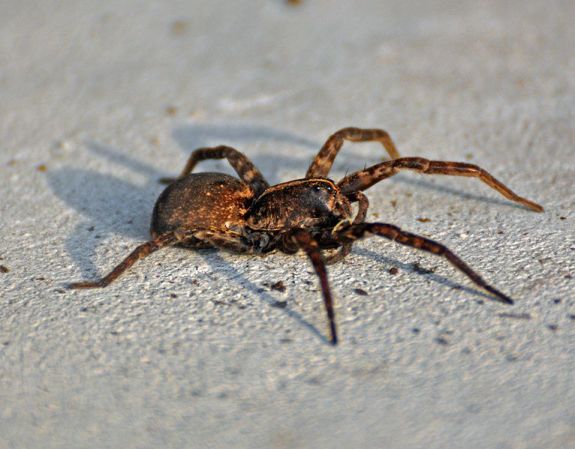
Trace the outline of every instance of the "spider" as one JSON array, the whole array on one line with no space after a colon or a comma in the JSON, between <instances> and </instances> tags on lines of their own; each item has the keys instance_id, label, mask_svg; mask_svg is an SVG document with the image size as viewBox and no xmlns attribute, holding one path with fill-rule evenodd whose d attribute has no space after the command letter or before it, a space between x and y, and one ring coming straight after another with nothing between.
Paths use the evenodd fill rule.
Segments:
<instances>
[{"instance_id":1,"label":"spider","mask_svg":"<svg viewBox=\"0 0 575 449\"><path fill-rule=\"evenodd\" d=\"M427 238L403 230L391 224L365 221L369 203L363 191L377 183L404 170L411 170L419 173L474 177L479 179L509 199L537 212L543 212L542 206L517 195L482 168L468 163L429 160L419 157L401 157L388 133L380 129L364 129L349 127L340 130L330 136L313 160L304 178L270 186L256 167L244 154L228 146L195 149L178 178L165 178L160 181L168 185L158 198L153 211L151 226L151 240L140 245L108 274L99 280L71 283L68 287L73 289L106 287L137 261L166 246L177 246L190 249L217 248L235 253L264 255L275 250L290 254L303 250L307 255L319 279L329 325L330 342L335 345L338 341L333 301L325 266L340 261L349 254L355 241L367 236L378 236L443 257L456 268L463 272L471 281L502 303L513 304L512 299L489 284L446 246ZM350 174L336 182L327 177L338 153L345 140L355 142L377 141L381 143L391 159ZM239 179L223 173L192 173L197 163L209 159L226 159L237 173ZM357 203L357 213L353 214L351 203Z\"/></svg>"}]
</instances>

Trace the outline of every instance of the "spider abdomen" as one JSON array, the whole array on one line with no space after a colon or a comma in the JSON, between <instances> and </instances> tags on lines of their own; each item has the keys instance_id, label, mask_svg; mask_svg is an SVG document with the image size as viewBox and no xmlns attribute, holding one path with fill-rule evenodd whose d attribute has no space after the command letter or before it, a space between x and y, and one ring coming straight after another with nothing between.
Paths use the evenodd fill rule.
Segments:
<instances>
[{"instance_id":1,"label":"spider abdomen","mask_svg":"<svg viewBox=\"0 0 575 449\"><path fill-rule=\"evenodd\" d=\"M168 232L201 229L225 229L229 226L243 226L244 222L243 218L253 199L252 189L245 183L231 176L221 173L196 173L187 176L174 182L165 189L157 200L152 216L151 231L152 236L160 235Z\"/></svg>"}]
</instances>

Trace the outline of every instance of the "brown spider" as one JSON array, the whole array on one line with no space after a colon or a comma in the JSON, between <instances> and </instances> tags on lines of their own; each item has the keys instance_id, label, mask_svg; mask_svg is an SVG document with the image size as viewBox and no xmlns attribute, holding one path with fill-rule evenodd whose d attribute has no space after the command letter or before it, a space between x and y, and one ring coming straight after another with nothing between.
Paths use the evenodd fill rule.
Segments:
<instances>
[{"instance_id":1,"label":"brown spider","mask_svg":"<svg viewBox=\"0 0 575 449\"><path fill-rule=\"evenodd\" d=\"M337 335L332 297L326 271L326 265L340 261L349 254L354 241L369 235L375 235L446 258L452 265L467 275L469 279L503 303L513 304L513 300L490 285L449 249L433 240L404 231L394 225L382 223L365 223L365 218L369 203L362 191L402 170L413 170L421 173L476 177L508 198L534 211L543 212L542 206L517 195L483 169L475 165L456 162L434 161L418 157L401 157L387 132L377 129L344 128L330 137L313 160L304 178L270 186L259 171L245 155L228 146L198 149L193 152L180 176L176 179L162 179L169 185L158 198L154 208L151 226L151 240L139 246L106 276L97 281L72 283L69 288L91 288L107 286L138 260L163 247L173 245L193 249L213 247L244 254L265 254L277 249L291 255L302 249L309 258L319 278L329 323L331 343L337 344ZM379 163L346 176L337 183L326 177L345 140L356 142L377 141L382 144L392 160ZM201 160L226 158L241 179L220 173L190 173ZM359 203L357 212L353 218L351 203ZM338 250L324 258L322 250Z\"/></svg>"}]
</instances>

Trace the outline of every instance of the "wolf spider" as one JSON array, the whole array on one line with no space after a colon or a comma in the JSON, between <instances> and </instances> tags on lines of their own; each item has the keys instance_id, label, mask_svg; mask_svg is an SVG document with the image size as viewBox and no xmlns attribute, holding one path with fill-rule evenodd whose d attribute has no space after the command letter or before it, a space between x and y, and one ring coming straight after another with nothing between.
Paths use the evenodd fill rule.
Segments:
<instances>
[{"instance_id":1,"label":"wolf spider","mask_svg":"<svg viewBox=\"0 0 575 449\"><path fill-rule=\"evenodd\" d=\"M369 201L362 192L375 184L404 170L412 170L420 173L476 177L509 199L537 212L543 212L542 206L517 195L482 168L472 164L429 160L419 157L401 157L388 133L379 129L344 128L330 136L310 165L304 178L270 186L260 172L244 154L228 146L198 149L193 151L180 177L163 179L169 185L158 198L153 211L151 226L151 240L139 246L106 276L95 282L86 281L69 284L70 289L106 287L138 260L163 247L176 246L192 249L215 247L236 253L261 255L277 250L291 255L302 249L309 258L319 278L329 325L331 344L338 342L333 303L325 265L340 261L349 254L354 241L370 235L378 236L443 257L478 286L491 294L498 301L513 305L512 299L489 284L448 248L430 239L410 233L390 224L365 222ZM353 173L336 182L327 177L335 159L345 140L355 142L376 141L382 144L391 159ZM191 173L198 162L209 159L227 159L238 175L240 179L221 173ZM353 217L351 203L358 203L357 211ZM325 258L323 250L334 250Z\"/></svg>"}]
</instances>

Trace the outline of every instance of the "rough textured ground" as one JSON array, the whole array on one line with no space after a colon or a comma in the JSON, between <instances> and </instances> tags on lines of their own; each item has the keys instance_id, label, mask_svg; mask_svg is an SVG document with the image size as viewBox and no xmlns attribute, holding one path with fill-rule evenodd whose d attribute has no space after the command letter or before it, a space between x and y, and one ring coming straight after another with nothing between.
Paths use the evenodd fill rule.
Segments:
<instances>
[{"instance_id":1,"label":"rough textured ground","mask_svg":"<svg viewBox=\"0 0 575 449\"><path fill-rule=\"evenodd\" d=\"M435 1L431 2L310 0L293 7L281 1L84 1L36 2L4 1L0 7L0 390L0 448L387 448L558 449L575 447L575 300L574 296L575 62L574 2L570 1ZM325 318L316 280L305 258L273 255L263 259L169 249L144 260L115 284L102 291L66 291L65 282L103 275L139 242L146 240L151 209L161 188L156 179L179 172L192 148L226 142L248 153L273 183L302 176L314 153L330 133L349 124L390 130L403 154L479 163L517 191L547 207L543 215L513 205L473 179L433 178L404 173L369 190L372 220L388 221L444 242L518 303L511 308L491 301L442 260L376 239L362 242L344 263L330 268L342 341L336 349L325 343ZM383 151L375 145L347 145L335 164L334 177L380 160ZM204 170L228 170L225 163L204 163ZM283 280L285 293L269 288Z\"/></svg>"}]
</instances>

